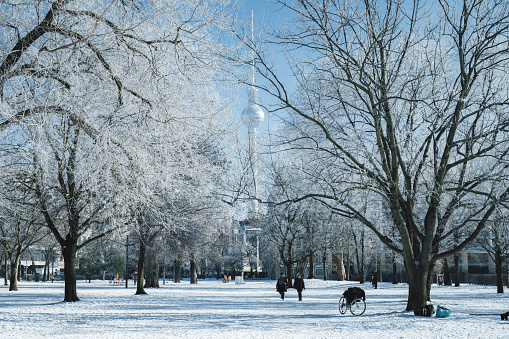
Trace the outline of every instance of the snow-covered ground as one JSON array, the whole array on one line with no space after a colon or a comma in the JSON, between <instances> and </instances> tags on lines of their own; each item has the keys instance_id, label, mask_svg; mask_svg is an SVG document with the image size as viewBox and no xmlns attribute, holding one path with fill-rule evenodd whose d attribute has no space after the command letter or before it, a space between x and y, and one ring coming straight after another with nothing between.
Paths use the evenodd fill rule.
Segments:
<instances>
[{"instance_id":1,"label":"snow-covered ground","mask_svg":"<svg viewBox=\"0 0 509 339\"><path fill-rule=\"evenodd\" d=\"M405 312L407 289L407 284L381 283L376 291L370 285L351 282L305 280L306 288L303 294L303 301L299 302L295 290L291 289L283 302L275 289L275 281L249 281L242 285L212 280L206 280L194 285L184 282L179 284L167 283L158 289L147 289L148 295L136 296L133 284L127 289L123 286L113 286L106 281L78 282L78 295L82 301L75 303L63 303L64 282L19 282L19 292L9 292L6 286L0 286L0 338L7 338L176 338L338 338L342 337L367 338L509 338L509 321L501 321L499 314L509 310L509 297L506 293L497 295L495 287L464 285L460 287L432 286L432 301L452 310L451 317L446 319L418 317L411 312ZM338 311L338 298L348 286L359 286L365 290L367 307L364 315L357 317L350 314L340 315Z\"/></svg>"}]
</instances>

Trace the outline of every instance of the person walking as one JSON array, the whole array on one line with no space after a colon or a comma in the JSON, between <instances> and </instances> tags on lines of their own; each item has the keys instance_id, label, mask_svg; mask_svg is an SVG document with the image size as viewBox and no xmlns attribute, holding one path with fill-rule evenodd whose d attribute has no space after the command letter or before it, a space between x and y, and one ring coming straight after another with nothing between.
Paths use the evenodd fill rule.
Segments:
<instances>
[{"instance_id":1,"label":"person walking","mask_svg":"<svg viewBox=\"0 0 509 339\"><path fill-rule=\"evenodd\" d=\"M303 279L300 273L298 273L295 279L294 283L294 287L297 291L299 299L299 301L302 301L302 290L306 289L305 288L305 284Z\"/></svg>"},{"instance_id":2,"label":"person walking","mask_svg":"<svg viewBox=\"0 0 509 339\"><path fill-rule=\"evenodd\" d=\"M287 290L288 284L288 279L285 277L283 271L277 281L276 286L277 291L280 293L282 301L283 299L284 301L284 294Z\"/></svg>"}]
</instances>

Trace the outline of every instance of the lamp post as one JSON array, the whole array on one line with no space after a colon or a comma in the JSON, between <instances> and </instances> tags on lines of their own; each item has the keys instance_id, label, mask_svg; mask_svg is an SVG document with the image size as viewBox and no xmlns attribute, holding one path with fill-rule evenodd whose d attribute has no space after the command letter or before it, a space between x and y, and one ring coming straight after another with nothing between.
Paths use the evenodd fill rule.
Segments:
<instances>
[{"instance_id":1,"label":"lamp post","mask_svg":"<svg viewBox=\"0 0 509 339\"><path fill-rule=\"evenodd\" d=\"M256 277L258 277L259 267L259 235L257 235L256 240L257 238L256 253Z\"/></svg>"},{"instance_id":2,"label":"lamp post","mask_svg":"<svg viewBox=\"0 0 509 339\"><path fill-rule=\"evenodd\" d=\"M163 285L165 285L166 277L165 278L166 268L166 251L164 255L163 268Z\"/></svg>"},{"instance_id":3,"label":"lamp post","mask_svg":"<svg viewBox=\"0 0 509 339\"><path fill-rule=\"evenodd\" d=\"M128 243L129 245L128 238L128 234L126 237L126 252L125 275L125 287L127 290L128 286Z\"/></svg>"}]
</instances>

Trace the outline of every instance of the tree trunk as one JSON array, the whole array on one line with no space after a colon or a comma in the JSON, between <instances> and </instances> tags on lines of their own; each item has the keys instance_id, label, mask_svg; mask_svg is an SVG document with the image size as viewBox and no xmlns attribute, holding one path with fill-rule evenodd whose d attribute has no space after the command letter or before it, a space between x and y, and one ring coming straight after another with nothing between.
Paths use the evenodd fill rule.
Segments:
<instances>
[{"instance_id":1,"label":"tree trunk","mask_svg":"<svg viewBox=\"0 0 509 339\"><path fill-rule=\"evenodd\" d=\"M44 272L43 281L49 281L50 269L50 262L52 258L52 254L50 253L48 253L45 259L45 263Z\"/></svg>"},{"instance_id":2,"label":"tree trunk","mask_svg":"<svg viewBox=\"0 0 509 339\"><path fill-rule=\"evenodd\" d=\"M339 252L337 255L336 265L337 273L337 279L338 281L342 281L345 280L345 267L343 261L343 252Z\"/></svg>"},{"instance_id":3,"label":"tree trunk","mask_svg":"<svg viewBox=\"0 0 509 339\"><path fill-rule=\"evenodd\" d=\"M430 264L428 271L428 273L426 285L427 300L430 301L430 294L431 288L433 281L433 273L435 268L435 264L434 262Z\"/></svg>"},{"instance_id":4,"label":"tree trunk","mask_svg":"<svg viewBox=\"0 0 509 339\"><path fill-rule=\"evenodd\" d=\"M286 276L288 280L288 286L289 288L293 286L292 282L293 272L293 263L285 263L286 272Z\"/></svg>"},{"instance_id":5,"label":"tree trunk","mask_svg":"<svg viewBox=\"0 0 509 339\"><path fill-rule=\"evenodd\" d=\"M315 266L314 253L312 250L309 255L309 266L308 279L315 279Z\"/></svg>"},{"instance_id":6,"label":"tree trunk","mask_svg":"<svg viewBox=\"0 0 509 339\"><path fill-rule=\"evenodd\" d=\"M349 281L350 281L350 273L351 267L350 258L350 254L348 251L347 255L347 259L346 276L346 280Z\"/></svg>"},{"instance_id":7,"label":"tree trunk","mask_svg":"<svg viewBox=\"0 0 509 339\"><path fill-rule=\"evenodd\" d=\"M396 256L393 252L393 262L392 266L393 274L393 279L392 284L398 284L397 277L397 269Z\"/></svg>"},{"instance_id":8,"label":"tree trunk","mask_svg":"<svg viewBox=\"0 0 509 339\"><path fill-rule=\"evenodd\" d=\"M506 285L509 289L509 257L506 257L506 264L507 280L507 285Z\"/></svg>"},{"instance_id":9,"label":"tree trunk","mask_svg":"<svg viewBox=\"0 0 509 339\"><path fill-rule=\"evenodd\" d=\"M18 270L20 258L20 256L16 256L15 258L10 258L11 264L11 269L9 283L9 291L18 291L17 283L18 277ZM7 271L7 265L6 267L6 273Z\"/></svg>"},{"instance_id":10,"label":"tree trunk","mask_svg":"<svg viewBox=\"0 0 509 339\"><path fill-rule=\"evenodd\" d=\"M73 239L69 233L62 247L62 251L64 262L64 275L65 287L64 302L74 302L81 300L77 297L76 278L76 263L77 243L77 239Z\"/></svg>"},{"instance_id":11,"label":"tree trunk","mask_svg":"<svg viewBox=\"0 0 509 339\"><path fill-rule=\"evenodd\" d=\"M444 272L444 285L449 286L451 286L452 285L450 269L449 267L447 258L443 260Z\"/></svg>"},{"instance_id":12,"label":"tree trunk","mask_svg":"<svg viewBox=\"0 0 509 339\"><path fill-rule=\"evenodd\" d=\"M143 239L144 238L140 236L139 251L139 256L137 266L137 272L138 270L137 279L137 289L135 295L138 295L147 294L144 289L144 269L146 250L146 245Z\"/></svg>"},{"instance_id":13,"label":"tree trunk","mask_svg":"<svg viewBox=\"0 0 509 339\"><path fill-rule=\"evenodd\" d=\"M271 278L273 279L277 279L278 274L277 272L277 268L275 262L276 264L277 260L275 260L273 265L271 265Z\"/></svg>"},{"instance_id":14,"label":"tree trunk","mask_svg":"<svg viewBox=\"0 0 509 339\"><path fill-rule=\"evenodd\" d=\"M322 257L323 267L324 277L324 281L327 281L327 277L326 262L326 254L324 253Z\"/></svg>"},{"instance_id":15,"label":"tree trunk","mask_svg":"<svg viewBox=\"0 0 509 339\"><path fill-rule=\"evenodd\" d=\"M173 268L174 270L173 275L173 279L174 283L180 283L181 281L181 263L179 260L175 260L174 263Z\"/></svg>"},{"instance_id":16,"label":"tree trunk","mask_svg":"<svg viewBox=\"0 0 509 339\"><path fill-rule=\"evenodd\" d=\"M154 248L150 248L146 250L146 258L144 266L145 272L146 272L145 277L144 288L159 288L159 278L158 280L159 272L159 267L157 261L157 254Z\"/></svg>"},{"instance_id":17,"label":"tree trunk","mask_svg":"<svg viewBox=\"0 0 509 339\"><path fill-rule=\"evenodd\" d=\"M454 269L455 283L455 287L459 287L460 286L459 269L459 255L457 254L455 255L454 256L454 261L455 265Z\"/></svg>"},{"instance_id":18,"label":"tree trunk","mask_svg":"<svg viewBox=\"0 0 509 339\"><path fill-rule=\"evenodd\" d=\"M407 269L409 291L407 305L406 310L409 311L413 310L416 307L423 307L426 305L428 297L427 283L428 269L417 269L411 270Z\"/></svg>"},{"instance_id":19,"label":"tree trunk","mask_svg":"<svg viewBox=\"0 0 509 339\"><path fill-rule=\"evenodd\" d=\"M7 260L7 256L6 254L4 261L5 266L4 285L6 286L8 285L7 280L8 282L8 271Z\"/></svg>"},{"instance_id":20,"label":"tree trunk","mask_svg":"<svg viewBox=\"0 0 509 339\"><path fill-rule=\"evenodd\" d=\"M357 263L357 270L359 277L359 283L362 284L365 282L364 261L364 233L362 230L360 237L360 242L357 242L357 238L355 234L355 232L353 232L354 243L358 244L355 248L356 259ZM360 250L359 248L360 245Z\"/></svg>"},{"instance_id":21,"label":"tree trunk","mask_svg":"<svg viewBox=\"0 0 509 339\"><path fill-rule=\"evenodd\" d=\"M196 265L196 263L194 259L191 259L190 262L190 283L192 284L196 284L197 282Z\"/></svg>"},{"instance_id":22,"label":"tree trunk","mask_svg":"<svg viewBox=\"0 0 509 339\"><path fill-rule=\"evenodd\" d=\"M497 293L504 293L503 281L502 272L502 267L503 259L500 251L496 249L495 254L495 261L496 277L497 289Z\"/></svg>"}]
</instances>

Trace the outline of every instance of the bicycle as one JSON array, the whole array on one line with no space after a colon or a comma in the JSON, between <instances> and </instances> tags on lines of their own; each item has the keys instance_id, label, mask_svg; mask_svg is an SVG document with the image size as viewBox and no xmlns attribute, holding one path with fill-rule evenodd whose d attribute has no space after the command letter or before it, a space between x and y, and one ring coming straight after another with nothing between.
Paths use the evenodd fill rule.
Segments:
<instances>
[{"instance_id":1,"label":"bicycle","mask_svg":"<svg viewBox=\"0 0 509 339\"><path fill-rule=\"evenodd\" d=\"M349 308L351 310L350 311L353 315L358 316L362 315L365 312L366 306L364 299L358 298L355 299L350 303L347 302L345 297L341 297L339 301L339 311L342 315L346 313Z\"/></svg>"},{"instance_id":2,"label":"bicycle","mask_svg":"<svg viewBox=\"0 0 509 339\"><path fill-rule=\"evenodd\" d=\"M339 301L339 311L341 314L345 314L349 308L352 315L358 316L362 315L365 311L366 307L365 300L365 295L363 290L357 287L353 287L344 292L342 296ZM352 300L349 303L348 300Z\"/></svg>"}]
</instances>

